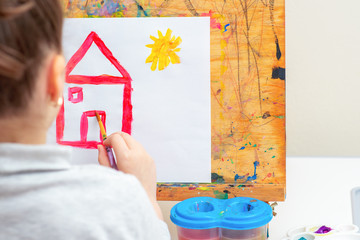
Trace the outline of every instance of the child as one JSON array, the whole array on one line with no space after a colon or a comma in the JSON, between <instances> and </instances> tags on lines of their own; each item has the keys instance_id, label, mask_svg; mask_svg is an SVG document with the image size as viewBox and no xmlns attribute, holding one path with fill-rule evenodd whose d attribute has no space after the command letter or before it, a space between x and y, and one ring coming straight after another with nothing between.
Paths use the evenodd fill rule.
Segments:
<instances>
[{"instance_id":1,"label":"child","mask_svg":"<svg viewBox=\"0 0 360 240\"><path fill-rule=\"evenodd\" d=\"M99 146L99 163L103 166L70 166L70 150L66 147L46 145L46 133L57 115L62 102L65 63L62 53L61 44L63 20L60 1L56 0L0 0L0 148L0 239L10 240L15 239L132 239L136 240L145 239L153 240L170 239L168 230L156 200L156 176L154 162L138 142L129 135L121 132L112 134L103 144L113 147L118 164L119 172L109 168L109 163L104 146Z\"/></svg>"}]
</instances>

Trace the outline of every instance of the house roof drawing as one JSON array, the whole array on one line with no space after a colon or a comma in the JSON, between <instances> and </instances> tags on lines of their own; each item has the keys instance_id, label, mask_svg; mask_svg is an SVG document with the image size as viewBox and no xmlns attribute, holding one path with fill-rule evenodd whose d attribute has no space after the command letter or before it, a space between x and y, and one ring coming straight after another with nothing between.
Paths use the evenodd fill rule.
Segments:
<instances>
[{"instance_id":1,"label":"house roof drawing","mask_svg":"<svg viewBox=\"0 0 360 240\"><path fill-rule=\"evenodd\" d=\"M112 53L100 38L95 32L91 32L80 47L76 52L71 58L67 64L66 69L66 83L83 84L125 84L132 81L128 72L120 64L118 60L114 57ZM70 74L80 61L81 61L88 51L93 43L95 43L101 52L111 63L114 67L118 70L122 77L111 76L107 75L95 76L71 75Z\"/></svg>"}]
</instances>

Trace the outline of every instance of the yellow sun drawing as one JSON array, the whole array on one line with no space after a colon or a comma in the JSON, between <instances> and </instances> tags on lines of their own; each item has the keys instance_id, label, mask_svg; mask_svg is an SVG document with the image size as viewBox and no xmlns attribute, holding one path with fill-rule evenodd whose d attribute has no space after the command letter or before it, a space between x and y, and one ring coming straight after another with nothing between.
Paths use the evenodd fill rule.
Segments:
<instances>
[{"instance_id":1,"label":"yellow sun drawing","mask_svg":"<svg viewBox=\"0 0 360 240\"><path fill-rule=\"evenodd\" d=\"M151 36L150 37L154 42L154 44L149 44L145 46L152 49L150 56L146 59L145 63L149 63L152 62L151 68L152 72L156 70L157 66L159 71L164 70L170 63L175 64L180 63L180 57L175 53L180 51L180 48L176 48L181 44L182 40L179 36L175 40L175 36L171 37L172 30L168 29L164 37L160 30L158 33L158 38Z\"/></svg>"}]
</instances>

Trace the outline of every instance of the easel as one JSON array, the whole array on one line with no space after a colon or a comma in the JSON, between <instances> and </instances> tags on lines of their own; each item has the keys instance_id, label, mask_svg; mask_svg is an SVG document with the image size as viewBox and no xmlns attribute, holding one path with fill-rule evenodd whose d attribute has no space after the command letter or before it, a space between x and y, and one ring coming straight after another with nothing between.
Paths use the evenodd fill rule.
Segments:
<instances>
[{"instance_id":1,"label":"easel","mask_svg":"<svg viewBox=\"0 0 360 240\"><path fill-rule=\"evenodd\" d=\"M158 183L158 200L182 200L190 197L201 196L208 196L220 198L228 198L240 196L252 197L265 201L283 201L285 197L286 178L285 169L285 17L285 0L147 0L128 1L126 5L122 1L114 0L112 6L104 6L107 1L95 0L63 0L66 17L172 17L211 16L211 91L212 109L212 183L196 184L182 183ZM100 14L98 10L103 8L108 9Z\"/></svg>"}]
</instances>

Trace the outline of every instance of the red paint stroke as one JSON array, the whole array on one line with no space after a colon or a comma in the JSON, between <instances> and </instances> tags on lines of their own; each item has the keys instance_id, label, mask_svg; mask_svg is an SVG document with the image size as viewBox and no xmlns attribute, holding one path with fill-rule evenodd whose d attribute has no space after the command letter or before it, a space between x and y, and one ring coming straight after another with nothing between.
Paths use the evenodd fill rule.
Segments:
<instances>
[{"instance_id":1,"label":"red paint stroke","mask_svg":"<svg viewBox=\"0 0 360 240\"><path fill-rule=\"evenodd\" d=\"M222 27L221 25L213 15L214 15L214 11L210 10L209 13L202 13L201 16L210 16L210 27L214 29L220 29L221 31Z\"/></svg>"},{"instance_id":2,"label":"red paint stroke","mask_svg":"<svg viewBox=\"0 0 360 240\"><path fill-rule=\"evenodd\" d=\"M79 84L84 84L103 85L123 84L127 84L129 80L123 77L116 77L107 75L95 76L88 76L76 75L73 75L69 76L66 82L68 83Z\"/></svg>"},{"instance_id":3,"label":"red paint stroke","mask_svg":"<svg viewBox=\"0 0 360 240\"><path fill-rule=\"evenodd\" d=\"M89 141L85 142L77 141L62 141L58 144L65 145L66 145L74 147L89 149L97 149L97 146L102 143L96 141Z\"/></svg>"},{"instance_id":4,"label":"red paint stroke","mask_svg":"<svg viewBox=\"0 0 360 240\"><path fill-rule=\"evenodd\" d=\"M80 87L71 87L73 88L68 88L68 100L73 103L78 103L83 101L83 89ZM76 98L75 96L76 94Z\"/></svg>"},{"instance_id":5,"label":"red paint stroke","mask_svg":"<svg viewBox=\"0 0 360 240\"><path fill-rule=\"evenodd\" d=\"M91 110L93 111L87 111L83 113L81 118L80 121L80 141L60 141L59 144L63 145L67 145L75 147L90 149L96 149L98 145L103 143L101 132L99 132L99 137L100 141L87 141L88 127L88 118L91 117L96 117L95 111L96 113L97 111L103 123L105 129L106 131L106 115L105 111L95 110Z\"/></svg>"},{"instance_id":6,"label":"red paint stroke","mask_svg":"<svg viewBox=\"0 0 360 240\"><path fill-rule=\"evenodd\" d=\"M122 67L118 61L100 38L95 32L91 32L81 46L69 61L66 67L66 83L99 85L102 84L124 84L123 103L122 131L131 134L131 129L133 117L132 112L131 94L132 92L131 82L132 80L128 72ZM99 49L103 54L119 72L122 77L111 76L107 75L95 76L71 75L70 74L77 65L83 58L93 43L95 43ZM82 141L87 139L81 134L81 141L63 141L64 130L65 126L65 114L64 103L60 109L59 113L56 120L56 134L57 143L64 145L68 145L76 147L87 148L97 148L97 141ZM87 129L85 122L81 122L81 133Z\"/></svg>"},{"instance_id":7,"label":"red paint stroke","mask_svg":"<svg viewBox=\"0 0 360 240\"><path fill-rule=\"evenodd\" d=\"M80 122L80 134L81 142L87 142L88 128L88 118L91 117L96 117L96 112L98 113L104 126L104 127L106 131L106 113L103 111L95 110L97 111L93 110L91 111L87 111L83 113ZM99 139L101 140L100 144L102 141L101 133Z\"/></svg>"},{"instance_id":8,"label":"red paint stroke","mask_svg":"<svg viewBox=\"0 0 360 240\"><path fill-rule=\"evenodd\" d=\"M270 173L268 173L263 180L262 178L262 182L263 181L267 178L269 178L273 175Z\"/></svg>"}]
</instances>

